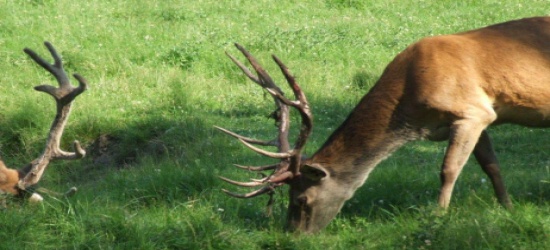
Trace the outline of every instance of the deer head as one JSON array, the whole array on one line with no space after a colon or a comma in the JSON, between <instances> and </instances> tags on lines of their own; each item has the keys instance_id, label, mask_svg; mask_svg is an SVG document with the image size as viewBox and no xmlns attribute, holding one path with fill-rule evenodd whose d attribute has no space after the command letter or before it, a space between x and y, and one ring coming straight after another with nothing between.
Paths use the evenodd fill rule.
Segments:
<instances>
[{"instance_id":1,"label":"deer head","mask_svg":"<svg viewBox=\"0 0 550 250\"><path fill-rule=\"evenodd\" d=\"M8 168L0 160L0 191L18 196L25 196L27 190L38 183L49 163L55 160L65 160L80 159L84 157L86 153L77 140L73 142L74 152L68 152L61 149L60 146L61 138L70 113L72 102L76 97L86 90L87 86L86 80L81 76L77 74L73 75L79 83L79 87L73 87L70 82L69 78L63 68L63 64L61 58L54 48L48 41L44 43L54 59L54 63L50 64L31 49L25 48L24 52L30 56L34 61L53 75L57 80L59 87L44 85L36 86L35 90L46 93L53 97L56 103L57 112L50 129L44 150L42 154L25 166L18 170ZM30 199L39 201L43 198L38 194L33 192ZM72 187L67 194L73 193L76 190Z\"/></svg>"},{"instance_id":2,"label":"deer head","mask_svg":"<svg viewBox=\"0 0 550 250\"><path fill-rule=\"evenodd\" d=\"M249 182L240 182L221 177L221 179L232 184L245 187L262 187L254 191L244 194L240 194L224 190L229 195L240 198L250 198L264 194L270 194L269 206L272 202L272 196L275 189L285 184L289 184L291 201L288 209L289 227L298 229L315 231L325 226L336 214L340 209L345 199L340 203L329 197L331 192L338 192L341 188L332 182L325 182L325 178L328 174L324 168L314 164L309 164L307 159L302 155L302 151L311 132L313 126L311 112L305 95L286 66L275 55L273 58L280 68L295 96L295 100L290 100L285 97L282 91L252 55L237 43L236 46L248 60L257 74L257 77L245 66L231 55L227 54L231 59L245 74L251 80L262 87L272 96L277 108L271 116L276 120L278 135L275 139L268 141L259 140L242 136L220 127L215 127L236 138L246 146L259 154L280 160L280 162L272 165L262 166L247 166L235 165L240 168L252 171L259 171L272 170L272 174L260 179L253 179ZM299 134L292 148L288 139L290 124L290 119L289 115L290 107L295 108L301 116L301 126ZM253 145L272 146L277 147L277 152L271 152L256 147Z\"/></svg>"}]
</instances>

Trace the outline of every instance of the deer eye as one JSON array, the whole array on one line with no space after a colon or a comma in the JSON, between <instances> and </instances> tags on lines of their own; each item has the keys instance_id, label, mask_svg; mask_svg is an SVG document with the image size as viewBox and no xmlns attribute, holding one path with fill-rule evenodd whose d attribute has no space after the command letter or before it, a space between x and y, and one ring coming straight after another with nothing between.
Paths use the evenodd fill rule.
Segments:
<instances>
[{"instance_id":1,"label":"deer eye","mask_svg":"<svg viewBox=\"0 0 550 250\"><path fill-rule=\"evenodd\" d=\"M297 204L300 206L308 205L307 204L307 196L303 195L301 196L299 196L296 200Z\"/></svg>"}]
</instances>

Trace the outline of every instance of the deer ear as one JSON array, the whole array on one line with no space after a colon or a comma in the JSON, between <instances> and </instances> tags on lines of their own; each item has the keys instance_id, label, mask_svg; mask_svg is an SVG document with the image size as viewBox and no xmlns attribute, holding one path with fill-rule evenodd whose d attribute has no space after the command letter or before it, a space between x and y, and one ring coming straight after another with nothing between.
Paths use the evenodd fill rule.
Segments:
<instances>
[{"instance_id":1,"label":"deer ear","mask_svg":"<svg viewBox=\"0 0 550 250\"><path fill-rule=\"evenodd\" d=\"M300 169L301 174L308 179L314 181L319 181L329 175L327 170L322 167L318 165L315 165L311 164L313 165L302 165Z\"/></svg>"}]
</instances>

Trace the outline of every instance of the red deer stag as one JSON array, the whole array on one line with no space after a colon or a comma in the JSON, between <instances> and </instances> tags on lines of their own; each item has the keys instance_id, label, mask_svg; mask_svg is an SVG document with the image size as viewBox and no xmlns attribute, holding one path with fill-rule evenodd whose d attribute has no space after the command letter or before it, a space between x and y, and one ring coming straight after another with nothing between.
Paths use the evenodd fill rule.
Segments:
<instances>
[{"instance_id":1,"label":"red deer stag","mask_svg":"<svg viewBox=\"0 0 550 250\"><path fill-rule=\"evenodd\" d=\"M257 78L245 66L231 57L247 76L270 93L278 106L277 119L279 126L279 138L270 142L264 142L241 136L223 129L221 130L237 138L248 147L261 154L282 160L278 164L262 167L243 167L250 170L274 169L273 173L265 178L244 183L222 178L230 183L242 186L263 186L260 190L245 194L228 193L234 196L246 198L265 193L271 193L273 189L288 183L290 196L287 219L289 228L305 232L316 232L324 228L335 216L344 204L365 181L377 164L407 142L419 139L436 141L449 140L440 173L441 184L438 203L441 208L449 207L453 187L465 163L472 152L491 181L498 201L507 208L512 207L499 170L499 165L486 129L491 125L511 123L532 127L550 127L550 17L535 17L498 24L479 29L456 34L424 38L406 48L387 66L379 80L362 99L343 123L314 155L306 159L300 154L312 127L311 116L306 98L284 65L274 56L298 100L287 100L267 73L243 47L237 46L255 69ZM288 146L288 112L289 106L297 109L302 117L301 131L293 149ZM252 145L277 145L279 152L273 154Z\"/></svg>"},{"instance_id":2,"label":"red deer stag","mask_svg":"<svg viewBox=\"0 0 550 250\"><path fill-rule=\"evenodd\" d=\"M18 170L7 168L1 160L0 163L0 193L7 193L22 197L26 197L27 191L33 186L38 183L50 161L65 159L79 159L84 157L86 152L80 145L78 141L74 141L73 145L75 152L67 152L60 149L60 142L67 120L69 116L73 100L79 95L86 90L87 86L86 80L78 74L73 74L79 83L79 87L73 87L70 82L69 78L63 68L61 58L54 48L50 43L45 42L45 45L50 52L54 60L53 64L49 63L30 49L26 48L23 51L30 56L35 62L48 71L54 76L59 84L59 89L53 86L45 85L36 86L35 90L47 93L55 99L57 108L57 112L54 120L51 126L44 151L40 156L25 166ZM41 201L42 197L38 193L34 193L29 197L35 201ZM75 192L74 187L68 192Z\"/></svg>"}]
</instances>

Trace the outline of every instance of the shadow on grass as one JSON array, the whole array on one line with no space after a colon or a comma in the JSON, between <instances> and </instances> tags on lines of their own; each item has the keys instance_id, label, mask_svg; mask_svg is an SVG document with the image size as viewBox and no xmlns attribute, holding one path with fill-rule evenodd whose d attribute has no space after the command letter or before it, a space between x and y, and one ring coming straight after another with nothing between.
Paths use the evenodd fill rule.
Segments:
<instances>
[{"instance_id":1,"label":"shadow on grass","mask_svg":"<svg viewBox=\"0 0 550 250\"><path fill-rule=\"evenodd\" d=\"M402 211L427 205L437 207L437 199L440 185L439 172L447 142L434 143L430 142L413 142L406 145L380 164L365 183L347 203L342 210L341 214L346 217L363 216L373 218L387 218ZM525 204L546 205L550 196L550 175L547 170L549 159L544 140L548 137L548 129L533 129L510 125L503 125L498 127L489 128L497 156L501 164L501 171L508 191L514 203L518 204ZM478 202L488 207L499 207L490 182L472 155L458 180L454 191L451 206L460 206L465 202ZM424 145L438 149L430 151L424 150Z\"/></svg>"},{"instance_id":2,"label":"shadow on grass","mask_svg":"<svg viewBox=\"0 0 550 250\"><path fill-rule=\"evenodd\" d=\"M223 196L220 190L231 186L216 178L221 175L240 180L255 177L230 167L232 163L258 165L275 162L271 159L265 159L246 149L232 138L214 129L212 125L221 125L247 136L271 139L276 131L272 121L264 118L274 109L263 106L243 107L227 112L212 110L207 114L184 108L171 114L172 106L160 106L147 111L137 119L118 126L105 134L98 134L98 140L89 150L90 156L81 163L82 167L75 167L73 163L59 164L61 174L48 179L61 185L66 182L92 187L99 181L105 182L99 187L113 190L97 193L113 200L122 200L134 207L153 206L159 203L175 204L205 198L215 211L220 208L230 211L223 221L234 222L233 215L246 220L256 228L282 227L286 213L287 192L278 192L273 219L263 219L267 197L244 200L238 200ZM344 217L364 217L370 220L376 219L391 220L392 213L415 207L435 204L439 186L439 169L446 143L421 142L408 144L379 166L351 200L347 202L341 212ZM548 172L544 168L550 160L545 140L548 130L522 128L507 125L489 129L501 162L508 189L514 200L523 203L545 204L550 196ZM345 119L355 105L347 105L336 99L320 98L314 95L310 99L314 115L315 128L305 153L311 155ZM452 203L460 203L473 194L472 190L488 203L493 199L492 189L479 181L485 177L476 163L472 161L459 179ZM357 87L368 85L368 76L358 75ZM298 123L297 115L293 114L292 122L295 136ZM76 122L76 131L84 131L85 124ZM21 126L3 121L5 127ZM177 106L185 106L185 100L180 100ZM349 93L357 99L357 93Z\"/></svg>"}]
</instances>

